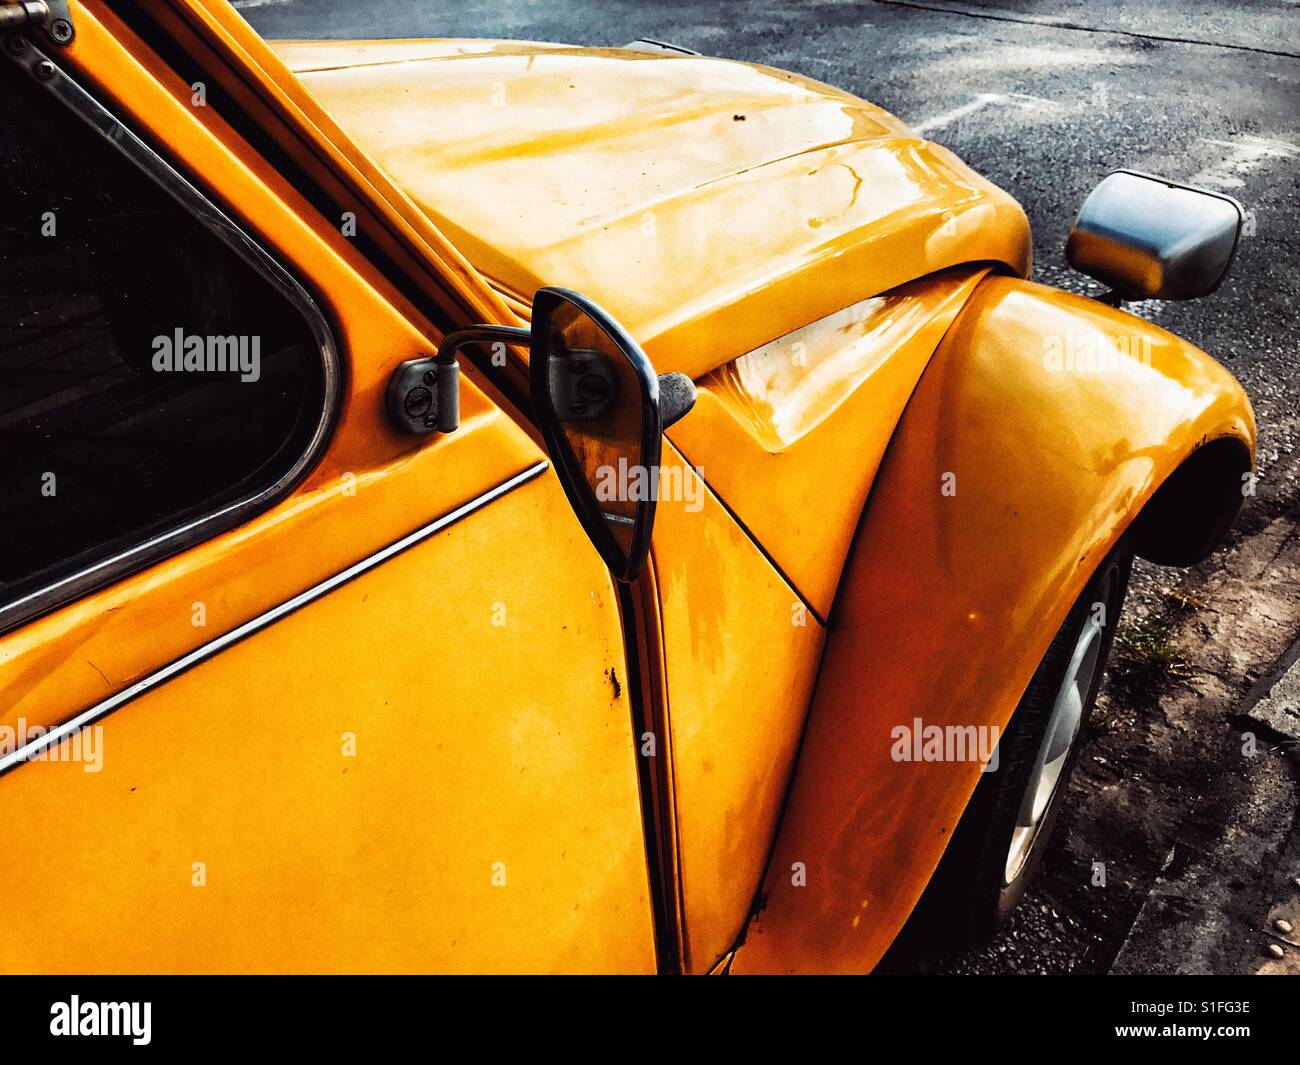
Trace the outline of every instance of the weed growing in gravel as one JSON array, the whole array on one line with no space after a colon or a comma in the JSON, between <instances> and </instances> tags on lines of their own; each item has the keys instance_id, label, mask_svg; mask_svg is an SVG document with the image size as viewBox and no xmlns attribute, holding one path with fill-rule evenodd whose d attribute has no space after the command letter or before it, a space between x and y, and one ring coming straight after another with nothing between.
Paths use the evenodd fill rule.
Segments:
<instances>
[{"instance_id":1,"label":"weed growing in gravel","mask_svg":"<svg viewBox=\"0 0 1300 1065\"><path fill-rule=\"evenodd\" d=\"M1128 699L1138 699L1151 692L1168 679L1186 674L1186 664L1172 638L1173 623L1167 618L1134 618L1122 622L1116 634L1110 670L1112 682Z\"/></svg>"}]
</instances>

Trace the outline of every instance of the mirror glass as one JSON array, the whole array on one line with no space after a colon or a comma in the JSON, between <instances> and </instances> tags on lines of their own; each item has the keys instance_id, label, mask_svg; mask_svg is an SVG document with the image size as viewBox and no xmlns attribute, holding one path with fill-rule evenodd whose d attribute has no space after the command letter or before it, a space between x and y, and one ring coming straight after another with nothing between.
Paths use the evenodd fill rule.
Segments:
<instances>
[{"instance_id":1,"label":"mirror glass","mask_svg":"<svg viewBox=\"0 0 1300 1065\"><path fill-rule=\"evenodd\" d=\"M640 572L648 549L655 502L654 479L659 468L660 430L657 381L646 355L608 315L576 293L551 288L540 290L534 302L530 365L531 388L534 411L569 497L598 550L617 579L630 580Z\"/></svg>"}]
</instances>

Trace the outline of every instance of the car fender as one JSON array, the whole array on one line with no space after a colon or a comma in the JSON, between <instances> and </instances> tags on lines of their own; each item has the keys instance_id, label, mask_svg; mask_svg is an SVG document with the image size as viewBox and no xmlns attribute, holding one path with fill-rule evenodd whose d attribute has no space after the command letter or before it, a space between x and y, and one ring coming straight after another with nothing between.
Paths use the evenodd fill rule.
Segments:
<instances>
[{"instance_id":1,"label":"car fender","mask_svg":"<svg viewBox=\"0 0 1300 1065\"><path fill-rule=\"evenodd\" d=\"M873 967L898 933L930 878L983 771L979 760L902 760L917 752L897 739L930 725L1000 729L1007 723L1057 628L1107 552L1131 528L1139 552L1158 561L1190 562L1209 551L1228 529L1251 476L1256 428L1248 398L1231 375L1202 352L1152 324L1098 302L1005 276L983 281L935 352L903 416L872 488L830 619L828 643L777 840L751 919L731 963L734 972L862 972Z\"/></svg>"}]
</instances>

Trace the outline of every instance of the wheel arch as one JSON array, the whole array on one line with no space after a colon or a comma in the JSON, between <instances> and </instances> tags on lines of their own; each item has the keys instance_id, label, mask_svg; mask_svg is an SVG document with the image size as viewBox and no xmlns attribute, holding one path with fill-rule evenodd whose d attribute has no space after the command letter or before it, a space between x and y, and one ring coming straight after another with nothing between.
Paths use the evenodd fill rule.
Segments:
<instances>
[{"instance_id":1,"label":"wheel arch","mask_svg":"<svg viewBox=\"0 0 1300 1065\"><path fill-rule=\"evenodd\" d=\"M1249 488L1253 467L1252 449L1238 436L1225 436L1209 442L1191 453L1168 475L1151 496L1131 526L1135 554L1160 565L1189 566L1200 562L1222 543L1240 511Z\"/></svg>"},{"instance_id":2,"label":"wheel arch","mask_svg":"<svg viewBox=\"0 0 1300 1065\"><path fill-rule=\"evenodd\" d=\"M899 761L890 754L895 731L919 723L950 727L1004 728L1058 627L1103 558L1130 528L1140 553L1159 562L1188 564L1214 548L1236 515L1254 452L1255 424L1248 399L1233 377L1196 348L1142 320L1094 301L1011 278L991 277L982 282L936 351L904 413L871 491L830 619L828 643L781 824L754 911L732 963L733 972L860 972L874 966L901 928L935 869L981 774L971 761ZM1132 356L1101 371L1068 355L1087 350Z\"/></svg>"}]
</instances>

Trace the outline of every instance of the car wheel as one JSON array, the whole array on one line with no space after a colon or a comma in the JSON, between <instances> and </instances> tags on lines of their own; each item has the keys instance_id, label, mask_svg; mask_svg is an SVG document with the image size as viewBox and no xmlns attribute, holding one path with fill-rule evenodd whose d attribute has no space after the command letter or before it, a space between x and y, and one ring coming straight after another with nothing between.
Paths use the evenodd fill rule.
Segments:
<instances>
[{"instance_id":1,"label":"car wheel","mask_svg":"<svg viewBox=\"0 0 1300 1065\"><path fill-rule=\"evenodd\" d=\"M1059 811L1104 672L1128 582L1133 553L1123 541L1104 560L1056 634L998 744L998 768L983 775L933 878L899 941L908 949L967 948L981 943L1008 918L1025 891L1041 859Z\"/></svg>"}]
</instances>

